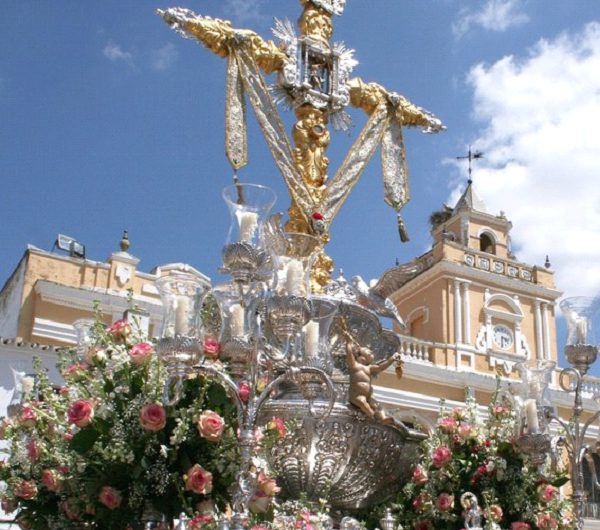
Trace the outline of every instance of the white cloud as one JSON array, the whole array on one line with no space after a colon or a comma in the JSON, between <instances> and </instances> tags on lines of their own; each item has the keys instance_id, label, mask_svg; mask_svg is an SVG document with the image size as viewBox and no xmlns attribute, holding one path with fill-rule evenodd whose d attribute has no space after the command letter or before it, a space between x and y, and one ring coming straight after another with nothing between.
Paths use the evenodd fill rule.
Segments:
<instances>
[{"instance_id":1,"label":"white cloud","mask_svg":"<svg viewBox=\"0 0 600 530\"><path fill-rule=\"evenodd\" d=\"M177 49L173 43L167 43L166 45L156 50L151 53L151 62L154 69L159 71L163 71L170 67L177 59L178 55Z\"/></svg>"},{"instance_id":2,"label":"white cloud","mask_svg":"<svg viewBox=\"0 0 600 530\"><path fill-rule=\"evenodd\" d=\"M465 10L461 11L459 18L453 25L452 29L455 36L460 37L466 33L473 26L480 26L485 29L493 31L503 32L512 27L526 23L529 19L527 15L521 11L523 4L523 0L488 0L479 11L473 12L469 10Z\"/></svg>"},{"instance_id":3,"label":"white cloud","mask_svg":"<svg viewBox=\"0 0 600 530\"><path fill-rule=\"evenodd\" d=\"M131 63L132 59L132 53L124 51L121 47L112 41L109 41L103 49L103 53L105 57L114 62L122 60Z\"/></svg>"},{"instance_id":4,"label":"white cloud","mask_svg":"<svg viewBox=\"0 0 600 530\"><path fill-rule=\"evenodd\" d=\"M567 295L600 294L600 90L600 23L589 23L579 34L564 34L552 41L540 40L526 58L505 57L491 66L477 65L470 70L469 82L474 91L474 118L483 123L480 140L473 146L485 152L485 158L480 161L474 171L475 186L493 214L503 209L514 224L512 233L514 246L519 260L540 265L548 253L556 274L557 287Z\"/></svg>"},{"instance_id":5,"label":"white cloud","mask_svg":"<svg viewBox=\"0 0 600 530\"><path fill-rule=\"evenodd\" d=\"M241 23L250 21L257 22L262 22L267 18L265 14L261 12L262 5L264 0L226 0L225 3L224 9L228 16L236 23Z\"/></svg>"}]
</instances>

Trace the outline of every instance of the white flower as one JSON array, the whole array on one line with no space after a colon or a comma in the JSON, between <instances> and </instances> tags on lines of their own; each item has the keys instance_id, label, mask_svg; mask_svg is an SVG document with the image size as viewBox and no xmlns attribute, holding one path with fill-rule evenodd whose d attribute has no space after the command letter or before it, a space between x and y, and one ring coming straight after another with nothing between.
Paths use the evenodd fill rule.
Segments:
<instances>
[{"instance_id":1,"label":"white flower","mask_svg":"<svg viewBox=\"0 0 600 530\"><path fill-rule=\"evenodd\" d=\"M22 392L26 395L27 395L33 391L35 381L33 377L29 376L23 376L21 380L21 382Z\"/></svg>"}]
</instances>

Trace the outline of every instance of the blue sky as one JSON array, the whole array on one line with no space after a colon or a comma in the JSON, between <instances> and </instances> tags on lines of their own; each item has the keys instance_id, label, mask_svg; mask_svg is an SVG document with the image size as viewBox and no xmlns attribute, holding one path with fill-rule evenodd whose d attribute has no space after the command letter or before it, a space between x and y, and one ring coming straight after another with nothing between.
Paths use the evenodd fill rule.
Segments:
<instances>
[{"instance_id":1,"label":"blue sky","mask_svg":"<svg viewBox=\"0 0 600 530\"><path fill-rule=\"evenodd\" d=\"M406 261L430 248L428 216L445 202L453 203L466 181L466 168L452 162L471 145L486 152L486 157L474 170L475 186L493 214L503 210L514 223L513 238L518 258L539 265L549 253L561 289L570 294L594 294L600 286L600 149L600 16L594 0L375 0L348 0L344 15L336 18L334 41L344 41L360 62L353 74L401 93L441 118L449 130L431 137L413 129L405 133L413 199L403 212L412 239L408 244L398 242L394 212L384 204L378 156L374 158L332 227L331 255L348 276L376 277L398 260ZM178 4L124 1L82 2L40 2L11 0L4 2L0 24L0 175L4 197L0 214L0 278L7 278L29 243L49 250L60 231L85 242L88 258L104 260L116 249L123 229L130 230L131 252L140 258L142 271L168 262L187 262L215 278L229 221L220 193L233 174L224 156L223 137L225 62L195 43L173 33L153 11ZM269 37L274 17L296 19L301 10L297 0L198 0L179 5L203 14L227 19ZM279 197L276 209L286 210L289 202L277 171L257 129L251 119L250 164L239 173L242 180L273 186ZM334 172L364 121L362 113L354 113L357 126L350 135L332 134L330 174Z\"/></svg>"}]
</instances>

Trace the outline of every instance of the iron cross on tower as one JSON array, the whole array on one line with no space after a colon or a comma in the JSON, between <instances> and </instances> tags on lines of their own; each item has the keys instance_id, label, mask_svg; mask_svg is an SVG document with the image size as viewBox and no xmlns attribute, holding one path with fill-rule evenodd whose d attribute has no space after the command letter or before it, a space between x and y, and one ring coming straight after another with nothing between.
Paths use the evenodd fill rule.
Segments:
<instances>
[{"instance_id":1,"label":"iron cross on tower","mask_svg":"<svg viewBox=\"0 0 600 530\"><path fill-rule=\"evenodd\" d=\"M475 160L483 158L484 153L479 151L472 152L470 145L466 156L460 156L455 158L458 160L468 160L468 184L472 184L472 164L473 160Z\"/></svg>"},{"instance_id":2,"label":"iron cross on tower","mask_svg":"<svg viewBox=\"0 0 600 530\"><path fill-rule=\"evenodd\" d=\"M322 246L312 274L314 288L327 284L333 269L333 261L322 248L330 240L329 227L378 146L381 146L385 201L398 212L399 228L405 227L399 211L410 198L402 132L402 126L420 126L427 132L437 132L443 129L441 121L427 111L415 105L404 97L375 83L368 83L351 75L355 65L354 52L342 43L331 43L334 16L343 14L346 0L300 0L303 10L298 21L298 30L288 21L276 21L273 32L279 43L263 39L253 31L233 28L229 21L200 16L187 9L171 8L157 13L174 29L187 37L195 38L216 54L228 59L226 98L226 154L234 169L239 169L248 163L245 111L245 99L250 102L269 148L289 190L291 201L286 231L308 233L319 237ZM328 177L329 162L326 152L330 142L329 123L336 129L347 129L351 119L344 109L349 105L364 110L368 117L367 122L334 176ZM297 120L292 131L292 144L277 111L277 103L294 110ZM278 74L273 87L268 87L263 74Z\"/></svg>"}]
</instances>

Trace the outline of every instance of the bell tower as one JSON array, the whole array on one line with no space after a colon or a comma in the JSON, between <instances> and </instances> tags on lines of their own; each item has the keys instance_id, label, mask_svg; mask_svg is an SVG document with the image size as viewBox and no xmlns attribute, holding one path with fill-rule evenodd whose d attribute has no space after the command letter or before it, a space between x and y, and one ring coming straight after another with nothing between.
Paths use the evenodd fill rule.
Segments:
<instances>
[{"instance_id":1,"label":"bell tower","mask_svg":"<svg viewBox=\"0 0 600 530\"><path fill-rule=\"evenodd\" d=\"M490 213L469 180L467 187L453 208L445 207L431 215L433 244L431 250L415 260L421 272L399 287L392 297L407 324L406 341L418 341L423 360L451 370L476 372L484 374L500 373L509 376L517 362L533 359L556 359L555 302L561 293L555 289L553 273L546 268L521 262L512 252L510 235L512 224L501 211L497 216Z\"/></svg>"}]
</instances>

